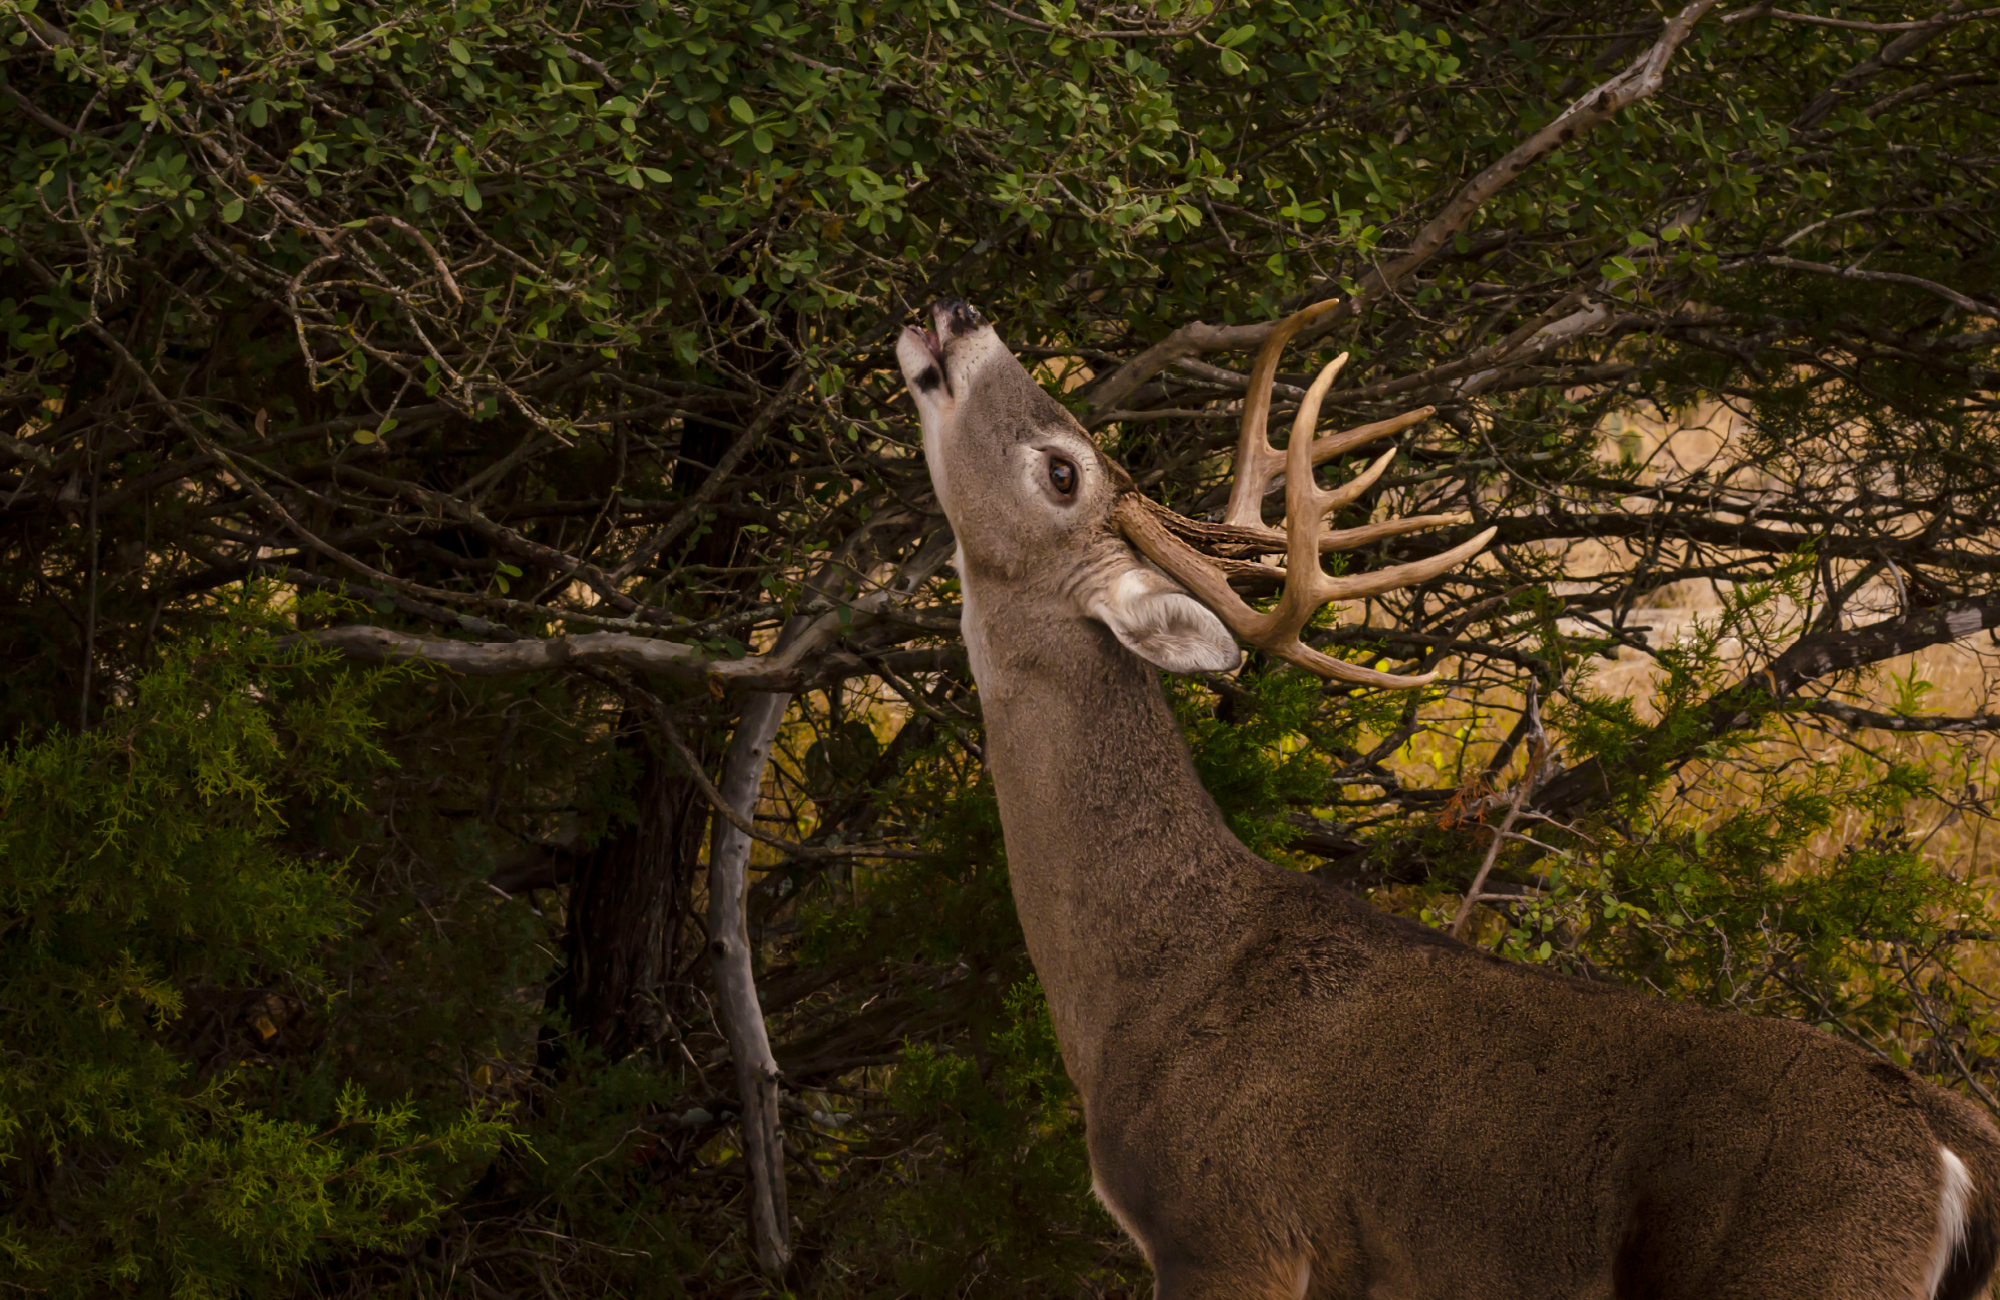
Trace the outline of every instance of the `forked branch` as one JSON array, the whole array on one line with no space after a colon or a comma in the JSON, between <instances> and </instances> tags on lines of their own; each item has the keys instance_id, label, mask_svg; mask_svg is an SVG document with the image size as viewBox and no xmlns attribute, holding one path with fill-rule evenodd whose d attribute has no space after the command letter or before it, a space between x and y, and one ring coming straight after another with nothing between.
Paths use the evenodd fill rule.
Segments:
<instances>
[{"instance_id":1,"label":"forked branch","mask_svg":"<svg viewBox=\"0 0 2000 1300\"><path fill-rule=\"evenodd\" d=\"M1488 200L1541 159L1631 105L1651 96L1662 84L1667 63L1701 19L1720 0L1692 0L1665 23L1657 39L1624 70L1574 101L1561 113L1466 183L1416 234L1402 255L1369 271L1358 280L1354 297L1345 303L1321 305L1332 315L1318 323L1325 329L1396 286L1448 244ZM1269 325L1216 326L1193 321L1090 386L1091 425L1102 422L1144 384L1180 358L1241 349L1267 341ZM1929 35L1913 32L1906 40Z\"/></svg>"}]
</instances>

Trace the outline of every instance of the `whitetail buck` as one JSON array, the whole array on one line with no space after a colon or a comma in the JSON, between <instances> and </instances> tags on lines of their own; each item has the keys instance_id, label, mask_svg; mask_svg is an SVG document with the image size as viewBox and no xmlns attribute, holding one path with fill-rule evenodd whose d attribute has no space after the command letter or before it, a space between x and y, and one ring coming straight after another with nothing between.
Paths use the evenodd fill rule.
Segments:
<instances>
[{"instance_id":1,"label":"whitetail buck","mask_svg":"<svg viewBox=\"0 0 2000 1300\"><path fill-rule=\"evenodd\" d=\"M1019 915L1084 1112L1096 1191L1151 1261L1160 1298L1532 1300L1963 1300L1984 1290L2000 1236L2000 1133L1974 1105L1806 1025L1705 1011L1504 962L1254 856L1234 837L1198 780L1154 671L1221 671L1239 662L1232 634L1325 676L1400 688L1424 681L1361 670L1304 647L1298 633L1319 603L1421 583L1472 556L1491 533L1428 560L1341 580L1322 572L1318 552L1459 518L1408 519L1328 535L1323 516L1379 475L1386 458L1341 492L1314 486L1314 463L1417 422L1427 411L1315 442L1312 429L1334 366L1303 399L1286 453L1273 452L1263 429L1280 348L1319 307L1282 322L1253 367L1232 503L1221 525L1189 521L1145 500L966 304L945 302L898 343L935 488L957 537L964 621ZM1284 552L1284 594L1268 614L1243 603L1225 582L1240 556ZM1278 472L1286 475L1286 530L1264 527L1260 502Z\"/></svg>"}]
</instances>

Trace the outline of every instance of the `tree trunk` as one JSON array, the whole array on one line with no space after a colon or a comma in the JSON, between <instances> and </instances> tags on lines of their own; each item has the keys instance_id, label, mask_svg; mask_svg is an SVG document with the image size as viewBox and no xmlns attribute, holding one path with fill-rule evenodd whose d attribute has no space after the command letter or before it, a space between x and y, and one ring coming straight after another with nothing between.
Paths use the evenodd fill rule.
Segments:
<instances>
[{"instance_id":1,"label":"tree trunk","mask_svg":"<svg viewBox=\"0 0 2000 1300\"><path fill-rule=\"evenodd\" d=\"M661 1033L667 1011L665 987L675 968L681 919L687 905L689 879L707 826L708 808L693 780L670 769L668 760L640 738L633 742L644 766L635 790L636 820L623 826L580 860L569 896L565 968L554 991L577 1039L616 1059L649 1046Z\"/></svg>"}]
</instances>

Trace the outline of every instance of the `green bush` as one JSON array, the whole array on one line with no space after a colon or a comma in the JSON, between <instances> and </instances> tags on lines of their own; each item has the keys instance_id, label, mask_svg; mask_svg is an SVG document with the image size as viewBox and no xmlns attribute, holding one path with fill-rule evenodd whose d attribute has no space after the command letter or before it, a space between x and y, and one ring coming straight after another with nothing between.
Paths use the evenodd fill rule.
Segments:
<instances>
[{"instance_id":1,"label":"green bush","mask_svg":"<svg viewBox=\"0 0 2000 1300\"><path fill-rule=\"evenodd\" d=\"M454 1162L493 1151L508 1131L498 1119L467 1114L440 1126L420 1122L410 1104L374 1102L350 1082L308 1118L277 1118L260 1104L258 1036L272 1026L257 996L311 1009L331 1001L320 967L353 918L341 862L299 855L282 842L289 808L354 804L356 775L381 760L369 708L381 674L331 671L325 656L253 630L173 651L89 731L21 740L0 756L0 1075L0 1273L22 1289L64 1297L121 1293L195 1298L260 1293L302 1264L333 1251L390 1250L433 1223L444 1201L439 1176ZM225 1008L245 1003L251 1011L231 1021Z\"/></svg>"}]
</instances>

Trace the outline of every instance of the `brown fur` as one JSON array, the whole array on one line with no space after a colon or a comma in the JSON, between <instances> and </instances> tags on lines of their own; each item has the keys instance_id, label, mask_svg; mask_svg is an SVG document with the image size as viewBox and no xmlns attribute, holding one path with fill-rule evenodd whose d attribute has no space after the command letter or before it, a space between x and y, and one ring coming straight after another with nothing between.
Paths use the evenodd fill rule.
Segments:
<instances>
[{"instance_id":1,"label":"brown fur","mask_svg":"<svg viewBox=\"0 0 2000 1300\"><path fill-rule=\"evenodd\" d=\"M1974 1189L1966 1238L1937 1295L1959 1300L1983 1290L2000 1230L2000 1133L1978 1107L1801 1024L1704 1011L1502 962L1255 857L1234 838L1198 781L1153 669L1089 610L1139 561L1106 522L1125 481L972 315L941 304L945 390L920 403L934 475L959 540L966 620L1017 905L1069 1072L1083 1099L1092 1169L1103 1196L1153 1262L1162 1299L1256 1296L1390 1299L1919 1300L1938 1237L1941 1142L1965 1161ZM1095 458L1073 503L1052 499L1037 479L1039 449ZM907 375L933 361L906 337Z\"/></svg>"}]
</instances>

